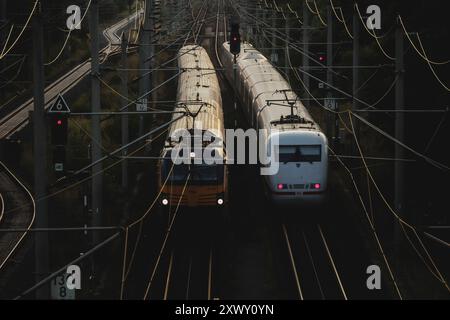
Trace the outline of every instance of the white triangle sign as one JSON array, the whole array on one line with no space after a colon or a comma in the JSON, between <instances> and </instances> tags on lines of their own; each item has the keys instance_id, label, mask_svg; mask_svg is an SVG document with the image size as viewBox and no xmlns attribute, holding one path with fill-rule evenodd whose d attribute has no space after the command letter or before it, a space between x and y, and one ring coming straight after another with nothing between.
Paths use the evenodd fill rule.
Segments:
<instances>
[{"instance_id":1,"label":"white triangle sign","mask_svg":"<svg viewBox=\"0 0 450 320\"><path fill-rule=\"evenodd\" d=\"M57 98L50 108L48 112L51 113L69 113L71 112L65 100L61 94L59 94Z\"/></svg>"}]
</instances>

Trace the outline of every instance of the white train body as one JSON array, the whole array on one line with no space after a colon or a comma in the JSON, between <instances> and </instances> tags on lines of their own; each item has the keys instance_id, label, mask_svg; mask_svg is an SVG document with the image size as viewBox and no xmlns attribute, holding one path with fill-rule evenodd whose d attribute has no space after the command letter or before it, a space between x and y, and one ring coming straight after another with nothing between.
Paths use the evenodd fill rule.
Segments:
<instances>
[{"instance_id":1,"label":"white train body","mask_svg":"<svg viewBox=\"0 0 450 320\"><path fill-rule=\"evenodd\" d=\"M241 43L241 53L237 56L236 78L234 82L233 57L229 50L229 43L223 43L220 54L228 80L234 85L239 96L246 116L253 128L258 129L265 129L265 143L268 147L276 134L279 139L279 168L278 173L274 175L264 176L268 193L273 202L280 204L302 205L307 204L322 204L326 199L328 179L328 143L325 135L292 90L289 84L271 63L264 56L248 43ZM292 111L287 102L292 103L294 116L290 116Z\"/></svg>"}]
</instances>

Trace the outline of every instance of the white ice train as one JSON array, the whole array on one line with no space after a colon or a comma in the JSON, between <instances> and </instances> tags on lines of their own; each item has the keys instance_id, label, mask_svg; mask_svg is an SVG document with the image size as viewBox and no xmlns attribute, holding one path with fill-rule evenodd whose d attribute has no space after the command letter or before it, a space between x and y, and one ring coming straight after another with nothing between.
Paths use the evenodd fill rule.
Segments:
<instances>
[{"instance_id":1,"label":"white ice train","mask_svg":"<svg viewBox=\"0 0 450 320\"><path fill-rule=\"evenodd\" d=\"M274 135L278 136L279 147L278 151L279 169L278 174L265 176L267 193L274 203L294 205L323 204L327 198L328 160L327 138L318 125L310 115L288 83L267 58L248 43L241 43L241 53L237 56L236 77L234 81L233 56L230 52L230 45L227 41L221 48L220 56L229 82L234 85L239 96L246 116L253 128L257 129L266 129L265 142L268 151Z\"/></svg>"}]
</instances>

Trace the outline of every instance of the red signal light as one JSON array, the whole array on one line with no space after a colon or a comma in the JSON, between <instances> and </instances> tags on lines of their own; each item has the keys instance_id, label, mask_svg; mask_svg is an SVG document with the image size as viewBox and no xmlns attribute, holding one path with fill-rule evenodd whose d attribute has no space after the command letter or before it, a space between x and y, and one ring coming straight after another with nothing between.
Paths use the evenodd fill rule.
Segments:
<instances>
[{"instance_id":1,"label":"red signal light","mask_svg":"<svg viewBox=\"0 0 450 320\"><path fill-rule=\"evenodd\" d=\"M321 185L319 183L315 183L317 184L314 184L314 188L316 189L320 189Z\"/></svg>"},{"instance_id":2,"label":"red signal light","mask_svg":"<svg viewBox=\"0 0 450 320\"><path fill-rule=\"evenodd\" d=\"M57 114L59 115L51 115L51 119L49 123L51 127L51 134L52 144L56 146L62 146L66 145L67 141L68 129L68 118L67 116L62 114Z\"/></svg>"},{"instance_id":3,"label":"red signal light","mask_svg":"<svg viewBox=\"0 0 450 320\"><path fill-rule=\"evenodd\" d=\"M278 190L283 190L284 187L283 184L278 184L277 187Z\"/></svg>"},{"instance_id":4,"label":"red signal light","mask_svg":"<svg viewBox=\"0 0 450 320\"><path fill-rule=\"evenodd\" d=\"M320 61L324 61L325 60L324 56L320 56L319 59Z\"/></svg>"}]
</instances>

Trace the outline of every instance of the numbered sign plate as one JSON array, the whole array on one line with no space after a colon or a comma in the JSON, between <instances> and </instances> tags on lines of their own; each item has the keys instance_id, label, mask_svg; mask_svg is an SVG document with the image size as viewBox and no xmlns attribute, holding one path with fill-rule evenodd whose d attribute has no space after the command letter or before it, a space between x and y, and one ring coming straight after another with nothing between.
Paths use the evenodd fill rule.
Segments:
<instances>
[{"instance_id":1,"label":"numbered sign plate","mask_svg":"<svg viewBox=\"0 0 450 320\"><path fill-rule=\"evenodd\" d=\"M51 282L51 298L54 300L75 300L75 289L71 290L70 291L67 287L67 280L70 275L68 273L64 273L54 278Z\"/></svg>"},{"instance_id":2,"label":"numbered sign plate","mask_svg":"<svg viewBox=\"0 0 450 320\"><path fill-rule=\"evenodd\" d=\"M57 98L53 104L50 108L48 112L51 113L70 113L70 109L67 104L65 100L61 94L59 94Z\"/></svg>"},{"instance_id":3,"label":"numbered sign plate","mask_svg":"<svg viewBox=\"0 0 450 320\"><path fill-rule=\"evenodd\" d=\"M142 99L141 102L137 103L136 106L136 111L139 112L147 112L148 110L148 103L147 99Z\"/></svg>"}]
</instances>

